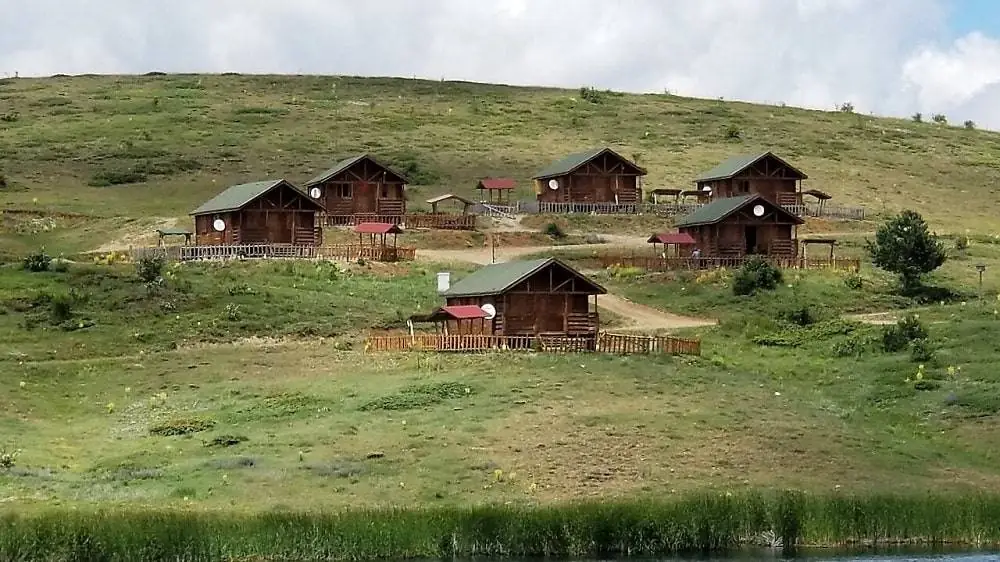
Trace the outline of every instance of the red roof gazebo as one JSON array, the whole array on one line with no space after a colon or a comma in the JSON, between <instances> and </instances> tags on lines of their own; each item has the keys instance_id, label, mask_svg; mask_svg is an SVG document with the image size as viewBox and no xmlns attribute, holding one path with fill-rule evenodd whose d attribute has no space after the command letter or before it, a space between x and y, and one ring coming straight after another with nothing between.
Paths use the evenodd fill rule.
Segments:
<instances>
[{"instance_id":1,"label":"red roof gazebo","mask_svg":"<svg viewBox=\"0 0 1000 562\"><path fill-rule=\"evenodd\" d=\"M680 257L680 248L683 246L691 246L696 244L696 240L688 233L675 232L673 233L663 233L653 234L646 242L653 244L655 254L667 257L668 251L670 246L675 247L674 255ZM663 244L663 252L657 251L657 244Z\"/></svg>"},{"instance_id":2,"label":"red roof gazebo","mask_svg":"<svg viewBox=\"0 0 1000 562\"><path fill-rule=\"evenodd\" d=\"M354 231L359 234L360 256L379 261L397 261L397 236L403 232L399 226L391 223L363 222L355 226ZM387 243L387 234L393 234L393 242L390 248ZM368 244L365 244L365 234L369 235Z\"/></svg>"},{"instance_id":3,"label":"red roof gazebo","mask_svg":"<svg viewBox=\"0 0 1000 562\"><path fill-rule=\"evenodd\" d=\"M482 178L477 184L476 189L480 191L480 199L482 203L497 204L509 204L510 198L510 194L516 187L516 181L511 178ZM504 201L506 193L506 202Z\"/></svg>"}]
</instances>

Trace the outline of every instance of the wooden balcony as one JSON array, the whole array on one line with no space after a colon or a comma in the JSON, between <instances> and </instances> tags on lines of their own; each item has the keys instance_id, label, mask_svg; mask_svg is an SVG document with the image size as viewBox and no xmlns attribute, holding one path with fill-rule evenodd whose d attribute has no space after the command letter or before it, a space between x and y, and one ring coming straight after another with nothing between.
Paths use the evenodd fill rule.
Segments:
<instances>
[{"instance_id":1,"label":"wooden balcony","mask_svg":"<svg viewBox=\"0 0 1000 562\"><path fill-rule=\"evenodd\" d=\"M347 214L343 215L327 214L322 221L328 227L354 226L360 223L369 222L394 224L409 229L415 229L476 230L477 224L477 216L470 214L465 215L459 214L437 213L412 213L403 215L367 214Z\"/></svg>"}]
</instances>

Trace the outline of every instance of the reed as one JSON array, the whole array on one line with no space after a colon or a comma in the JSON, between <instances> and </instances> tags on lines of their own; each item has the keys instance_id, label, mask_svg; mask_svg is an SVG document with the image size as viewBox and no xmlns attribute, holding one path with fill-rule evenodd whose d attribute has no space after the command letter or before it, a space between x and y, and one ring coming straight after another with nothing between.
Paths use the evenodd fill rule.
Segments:
<instances>
[{"instance_id":1,"label":"reed","mask_svg":"<svg viewBox=\"0 0 1000 562\"><path fill-rule=\"evenodd\" d=\"M199 511L119 510L57 510L0 517L0 560L65 562L90 561L124 562L250 560L362 560L468 556L511 557L546 556L641 556L720 551L749 545L793 548L798 545L905 544L987 546L1000 544L1000 495L938 496L845 495L815 496L788 492L732 494L703 493L659 501L646 500L542 506L491 506L427 509L387 509L325 513L269 513L247 514Z\"/></svg>"}]
</instances>

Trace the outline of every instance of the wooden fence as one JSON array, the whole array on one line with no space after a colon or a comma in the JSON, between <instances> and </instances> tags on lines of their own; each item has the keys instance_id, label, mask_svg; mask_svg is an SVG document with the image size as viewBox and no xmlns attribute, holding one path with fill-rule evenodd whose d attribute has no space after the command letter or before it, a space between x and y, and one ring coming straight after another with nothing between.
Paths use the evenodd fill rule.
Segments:
<instances>
[{"instance_id":1,"label":"wooden fence","mask_svg":"<svg viewBox=\"0 0 1000 562\"><path fill-rule=\"evenodd\" d=\"M419 334L409 335L374 335L365 339L365 352L407 352L411 351L456 352L478 352L508 350L534 350L546 352L598 352L618 354L676 354L700 355L700 340L663 336L648 336L602 333L595 337L570 337L559 335L520 336Z\"/></svg>"},{"instance_id":2,"label":"wooden fence","mask_svg":"<svg viewBox=\"0 0 1000 562\"><path fill-rule=\"evenodd\" d=\"M754 256L726 257L666 257L644 255L604 254L596 257L601 266L605 268L617 266L622 267L633 267L649 271L661 272L683 270L717 269L721 268L736 269L741 267ZM827 269L859 272L860 268L860 260L855 258L817 258L766 256L756 256L762 257L773 266L784 269L822 270Z\"/></svg>"},{"instance_id":3,"label":"wooden fence","mask_svg":"<svg viewBox=\"0 0 1000 562\"><path fill-rule=\"evenodd\" d=\"M360 259L383 262L407 261L415 259L415 248L350 245L308 246L267 244L244 244L240 245L171 246L140 248L130 248L129 254L133 262L146 257L159 256L171 261L223 260L231 259L318 259L348 261L356 261Z\"/></svg>"},{"instance_id":4,"label":"wooden fence","mask_svg":"<svg viewBox=\"0 0 1000 562\"><path fill-rule=\"evenodd\" d=\"M405 228L416 228L454 230L475 230L477 226L477 216L473 214L441 213L413 213L402 215L357 214L347 215L326 215L323 220L325 225L329 227L346 226L353 226L363 222L373 222L395 224Z\"/></svg>"},{"instance_id":5,"label":"wooden fence","mask_svg":"<svg viewBox=\"0 0 1000 562\"><path fill-rule=\"evenodd\" d=\"M666 217L680 216L688 214L702 207L703 203L692 202L642 203L619 204L613 203L559 203L522 200L512 205L503 207L503 211L512 214L616 214L636 215L649 214ZM782 205L785 209L797 216L803 216L844 220L864 220L866 216L865 208L812 203L803 204ZM478 212L490 215L483 205L473 207Z\"/></svg>"}]
</instances>

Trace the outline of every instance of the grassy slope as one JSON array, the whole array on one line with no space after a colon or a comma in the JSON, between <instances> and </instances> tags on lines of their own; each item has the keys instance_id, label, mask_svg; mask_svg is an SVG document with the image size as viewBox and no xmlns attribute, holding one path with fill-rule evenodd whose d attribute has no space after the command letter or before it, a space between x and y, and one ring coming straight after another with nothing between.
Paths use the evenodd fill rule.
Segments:
<instances>
[{"instance_id":1,"label":"grassy slope","mask_svg":"<svg viewBox=\"0 0 1000 562\"><path fill-rule=\"evenodd\" d=\"M215 267L185 266L172 271L164 288L152 293L130 279L128 270L73 265L68 272L33 274L4 268L4 314L0 314L4 382L0 387L0 446L23 448L15 471L0 475L0 485L15 506L51 500L72 504L96 501L255 509L271 507L310 508L380 504L414 505L479 503L484 501L549 502L573 498L670 494L709 487L725 489L799 487L810 490L951 491L995 488L999 477L994 450L1000 387L993 369L995 317L990 310L952 305L928 315L939 359L928 363L928 374L942 380L940 388L919 393L907 380L916 370L906 353L838 357L830 351L838 337L824 337L800 348L760 347L749 341L754 334L785 329L768 316L751 323L739 311L755 316L754 307L729 302L733 315L719 330L705 330L702 359L541 355L481 356L366 356L341 344L354 338L300 339L285 344L249 339L236 346L195 345L253 335L350 334L373 323L400 328L399 319L434 300L430 271L399 271L384 305L372 306L372 293L387 287L384 274L370 269L332 275L316 266L258 263ZM76 294L73 320L93 319L95 326L65 333L51 324L51 307L38 294ZM192 418L214 420L211 429L185 437L150 436L149 427ZM884 287L873 285L858 293L838 290L829 282L829 301L877 302ZM676 292L679 284L661 279L652 284L632 279L635 295ZM235 447L205 447L205 441L227 434L249 438ZM714 300L726 290L706 284L701 299ZM958 377L945 376L949 364L964 367ZM228 316L229 304L241 305L235 318ZM803 283L825 283L810 275Z\"/></svg>"},{"instance_id":2,"label":"grassy slope","mask_svg":"<svg viewBox=\"0 0 1000 562\"><path fill-rule=\"evenodd\" d=\"M511 175L523 181L519 196L530 196L526 180L535 169L570 151L595 145L612 145L649 168L648 186L690 186L693 175L732 154L772 147L809 173L808 186L831 192L839 203L865 205L876 211L913 207L925 213L937 229L993 233L1000 196L996 191L998 134L858 115L665 96L602 94L599 104L576 99L578 91L406 80L333 77L169 76L165 77L85 77L0 80L3 113L19 115L15 121L0 121L0 160L9 185L2 194L6 205L81 212L100 219L66 234L47 233L42 239L6 234L4 240L22 247L46 240L57 252L90 249L117 235L147 231L160 220L187 220L186 212L230 183L280 175L299 182L346 154L368 149L403 167L414 178L413 202L446 191L470 194L475 178L489 174ZM146 182L102 187L89 185L137 171L147 174ZM742 131L742 140L730 140L725 132L732 126ZM56 230L75 226L67 219L59 219Z\"/></svg>"}]
</instances>

